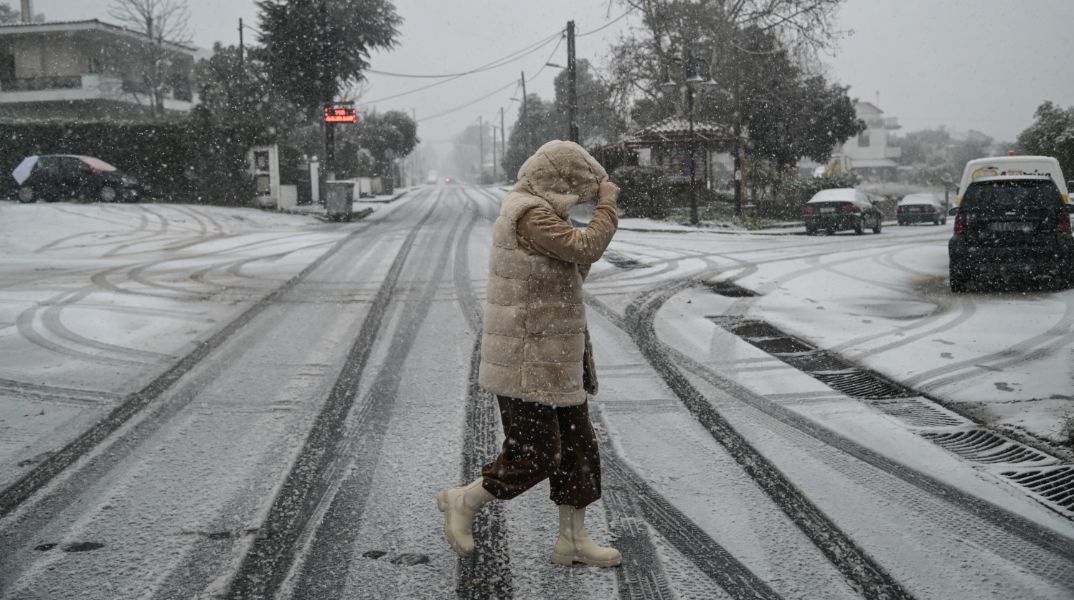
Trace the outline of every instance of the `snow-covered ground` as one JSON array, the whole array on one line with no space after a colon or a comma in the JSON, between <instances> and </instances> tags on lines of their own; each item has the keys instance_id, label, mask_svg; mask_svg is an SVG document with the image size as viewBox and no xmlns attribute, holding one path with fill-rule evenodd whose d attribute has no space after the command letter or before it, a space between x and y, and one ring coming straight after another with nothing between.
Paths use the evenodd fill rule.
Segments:
<instances>
[{"instance_id":1,"label":"snow-covered ground","mask_svg":"<svg viewBox=\"0 0 1074 600\"><path fill-rule=\"evenodd\" d=\"M471 382L491 233L501 191L443 184L411 193L355 223L325 223L311 216L197 206L0 205L0 500L0 598L222 597L242 585L266 585L280 597L444 598L456 595L527 598L859 598L893 584L919 599L1068 598L1074 589L1074 523L1005 477L1005 467L974 462L927 439L937 429L909 424L873 402L842 394L734 334L723 317L758 319L925 394L909 399L968 428L1008 430L1061 456L1057 424L1071 405L1071 317L1074 291L951 295L945 284L947 227L888 227L880 234L809 237L792 232L621 231L589 276L590 320L602 388L590 408L602 441L604 496L586 514L594 538L617 543L628 559L620 570L562 569L547 562L556 524L546 485L483 513L478 522L478 561L458 561L443 541L433 495L440 488L468 480L501 440L494 404ZM26 494L18 486L70 444L78 453ZM732 282L757 296L714 294L711 282Z\"/></svg>"},{"instance_id":2,"label":"snow-covered ground","mask_svg":"<svg viewBox=\"0 0 1074 600\"><path fill-rule=\"evenodd\" d=\"M1056 443L1064 441L1063 424L1074 416L1074 290L953 294L948 290L946 242L950 235L949 227L913 226L885 228L882 234L821 236L722 235L693 231L680 234L646 234L622 231L611 246L616 256L640 265L627 279L642 288L672 274L677 278L696 276L708 281L730 281L760 294L755 298L742 298L726 307L730 314L760 319L946 402L951 408L989 424L1010 427ZM686 306L679 315L697 320L708 316ZM722 354L720 364L734 370L738 356ZM705 348L713 342L706 338L697 342Z\"/></svg>"}]
</instances>

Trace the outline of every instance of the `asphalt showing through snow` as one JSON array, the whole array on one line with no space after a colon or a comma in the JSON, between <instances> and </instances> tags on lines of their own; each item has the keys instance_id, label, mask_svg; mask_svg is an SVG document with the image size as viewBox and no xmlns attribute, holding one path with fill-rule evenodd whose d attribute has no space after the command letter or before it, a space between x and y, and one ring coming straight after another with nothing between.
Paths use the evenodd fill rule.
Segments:
<instances>
[{"instance_id":1,"label":"asphalt showing through snow","mask_svg":"<svg viewBox=\"0 0 1074 600\"><path fill-rule=\"evenodd\" d=\"M489 504L476 518L474 557L457 561L443 540L431 493L439 486L469 481L498 450L499 425L494 399L476 385L486 247L479 245L495 217L500 194L464 186L440 186L413 193L384 217L348 226L331 245L322 241L272 253L273 238L248 243L268 253L190 269L185 279L208 288L258 297L134 392L122 396L0 380L0 389L17 389L21 395L115 403L106 416L0 489L0 597L96 598L206 596L236 598L436 597L495 598L616 594L622 600L685 597L770 598L807 597L818 592L797 587L792 566L774 564L704 527L664 481L646 479L642 458L615 437L618 416L597 397L592 413L602 444L605 495L589 519L596 531L608 531L624 554L624 566L608 571L531 566L544 561L554 539L554 522L531 530L532 519L511 520L519 501ZM818 569L840 574L831 596L859 595L870 600L930 597L902 580L902 558L878 551L825 502L759 444L755 428L786 440L800 434L833 468L937 519L939 530L954 532L1049 585L1026 590L1074 590L1074 552L1067 538L835 434L733 382L660 340L654 323L667 300L696 284L697 266L706 274L732 263L741 278L777 256L749 260L726 253L686 253L654 259L616 258L617 268L592 274L590 304L641 353L652 385L664 387L766 496L764 511L780 510L787 520L773 535L814 545ZM64 292L22 318L20 331L46 346L59 338L86 360L168 362L168 354L139 352L69 330L57 311L86 302L87 294ZM152 239L184 228L193 238L177 238L171 247L191 249L226 238L225 227L199 210L146 208L132 229L102 250L114 258L135 255ZM207 293L156 276L166 257L92 273L95 288L197 301ZM321 251L302 271L282 282L238 281L247 265L299 251ZM433 428L419 447L445 449L438 455L413 455L403 434L416 435L403 421L420 414ZM458 361L451 381L432 382L411 364L435 363L439 361ZM430 474L418 490L382 486L393 470ZM106 207L93 219L130 225L118 208ZM462 330L449 352L427 339ZM77 234L43 244L44 252L87 239ZM1065 341L1061 332L1024 343L1050 345ZM802 251L824 256L812 239ZM741 311L751 300L743 297L731 312ZM308 362L295 359L309 343ZM258 382L255 368L270 369ZM831 261L814 269L838 268Z\"/></svg>"}]
</instances>

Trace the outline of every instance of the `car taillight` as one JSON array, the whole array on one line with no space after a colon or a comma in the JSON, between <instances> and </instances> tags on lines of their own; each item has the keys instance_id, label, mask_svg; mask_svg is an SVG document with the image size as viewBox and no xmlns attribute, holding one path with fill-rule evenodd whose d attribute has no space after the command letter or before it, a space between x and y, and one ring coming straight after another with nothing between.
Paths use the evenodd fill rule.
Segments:
<instances>
[{"instance_id":1,"label":"car taillight","mask_svg":"<svg viewBox=\"0 0 1074 600\"><path fill-rule=\"evenodd\" d=\"M802 212L807 215L811 214L814 212L814 208L812 206L806 205L808 206L803 207Z\"/></svg>"},{"instance_id":2,"label":"car taillight","mask_svg":"<svg viewBox=\"0 0 1074 600\"><path fill-rule=\"evenodd\" d=\"M856 205L852 204L845 204L841 206L841 212L850 213L857 213L860 209Z\"/></svg>"},{"instance_id":3,"label":"car taillight","mask_svg":"<svg viewBox=\"0 0 1074 600\"><path fill-rule=\"evenodd\" d=\"M1056 232L1067 233L1072 233L1069 209L1067 204L1062 204L1058 210L1056 228Z\"/></svg>"},{"instance_id":4,"label":"car taillight","mask_svg":"<svg viewBox=\"0 0 1074 600\"><path fill-rule=\"evenodd\" d=\"M897 212L900 213L907 211L905 206L898 206L897 208Z\"/></svg>"},{"instance_id":5,"label":"car taillight","mask_svg":"<svg viewBox=\"0 0 1074 600\"><path fill-rule=\"evenodd\" d=\"M956 215L954 223L954 233L957 234L966 233L968 226L968 217L967 213L959 211Z\"/></svg>"}]
</instances>

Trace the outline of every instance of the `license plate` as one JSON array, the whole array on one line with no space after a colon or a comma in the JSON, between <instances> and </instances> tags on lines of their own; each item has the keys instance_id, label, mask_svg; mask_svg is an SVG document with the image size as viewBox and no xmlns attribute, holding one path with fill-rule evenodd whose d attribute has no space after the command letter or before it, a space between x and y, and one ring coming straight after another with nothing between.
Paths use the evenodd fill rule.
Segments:
<instances>
[{"instance_id":1,"label":"license plate","mask_svg":"<svg viewBox=\"0 0 1074 600\"><path fill-rule=\"evenodd\" d=\"M835 208L829 208L831 207L827 208L822 208L820 209L820 213L825 214L834 213L836 212Z\"/></svg>"},{"instance_id":2,"label":"license plate","mask_svg":"<svg viewBox=\"0 0 1074 600\"><path fill-rule=\"evenodd\" d=\"M1032 232L1035 228L1035 224L1022 222L994 222L989 224L989 228L991 231L1004 232L1018 232L1027 233Z\"/></svg>"},{"instance_id":3,"label":"license plate","mask_svg":"<svg viewBox=\"0 0 1074 600\"><path fill-rule=\"evenodd\" d=\"M907 210L910 212L920 212L922 208L918 207L909 207Z\"/></svg>"}]
</instances>

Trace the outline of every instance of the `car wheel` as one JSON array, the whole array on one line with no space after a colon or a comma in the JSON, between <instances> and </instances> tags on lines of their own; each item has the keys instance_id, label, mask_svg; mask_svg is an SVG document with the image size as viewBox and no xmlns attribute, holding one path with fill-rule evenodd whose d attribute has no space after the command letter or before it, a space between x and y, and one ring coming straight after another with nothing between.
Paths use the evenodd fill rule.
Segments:
<instances>
[{"instance_id":1,"label":"car wheel","mask_svg":"<svg viewBox=\"0 0 1074 600\"><path fill-rule=\"evenodd\" d=\"M861 216L854 225L853 229L856 234L860 235L864 233L864 216Z\"/></svg>"},{"instance_id":2,"label":"car wheel","mask_svg":"<svg viewBox=\"0 0 1074 600\"><path fill-rule=\"evenodd\" d=\"M828 226L824 229L828 235L834 235L836 230L835 230L834 226Z\"/></svg>"},{"instance_id":3,"label":"car wheel","mask_svg":"<svg viewBox=\"0 0 1074 600\"><path fill-rule=\"evenodd\" d=\"M959 268L952 266L949 271L949 282L951 293L961 293L966 291L967 283L965 274Z\"/></svg>"},{"instance_id":4,"label":"car wheel","mask_svg":"<svg viewBox=\"0 0 1074 600\"><path fill-rule=\"evenodd\" d=\"M36 201L34 193L33 188L26 186L19 188L17 194L19 203L31 203Z\"/></svg>"},{"instance_id":5,"label":"car wheel","mask_svg":"<svg viewBox=\"0 0 1074 600\"><path fill-rule=\"evenodd\" d=\"M805 231L806 235L810 235L811 236L816 234L817 230L816 228L812 227L806 227Z\"/></svg>"},{"instance_id":6,"label":"car wheel","mask_svg":"<svg viewBox=\"0 0 1074 600\"><path fill-rule=\"evenodd\" d=\"M946 218L942 218L940 222L942 226L943 225L946 225L947 220Z\"/></svg>"},{"instance_id":7,"label":"car wheel","mask_svg":"<svg viewBox=\"0 0 1074 600\"><path fill-rule=\"evenodd\" d=\"M110 203L116 201L118 196L118 192L114 187L110 186L103 186L100 191L100 198L102 202Z\"/></svg>"},{"instance_id":8,"label":"car wheel","mask_svg":"<svg viewBox=\"0 0 1074 600\"><path fill-rule=\"evenodd\" d=\"M872 231L876 234L881 233L882 227L882 218L878 215L875 220L875 222Z\"/></svg>"}]
</instances>

